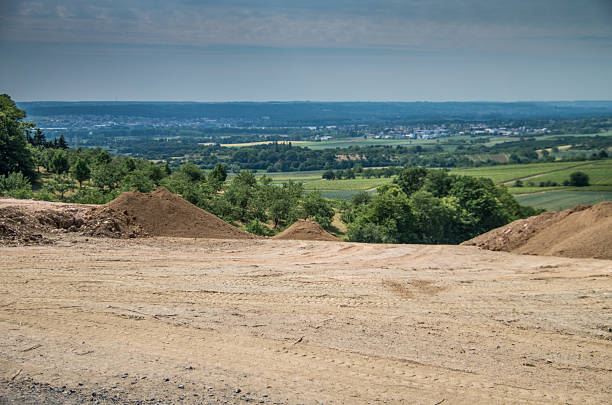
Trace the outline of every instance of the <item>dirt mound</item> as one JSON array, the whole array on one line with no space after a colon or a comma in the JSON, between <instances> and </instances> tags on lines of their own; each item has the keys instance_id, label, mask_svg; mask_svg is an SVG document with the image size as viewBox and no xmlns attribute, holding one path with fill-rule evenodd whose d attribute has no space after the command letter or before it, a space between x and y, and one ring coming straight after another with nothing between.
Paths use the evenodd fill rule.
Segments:
<instances>
[{"instance_id":1,"label":"dirt mound","mask_svg":"<svg viewBox=\"0 0 612 405\"><path fill-rule=\"evenodd\" d=\"M41 226L37 219L32 215L14 207L8 207L4 208L0 208L0 244L21 244L40 243L44 242Z\"/></svg>"},{"instance_id":2,"label":"dirt mound","mask_svg":"<svg viewBox=\"0 0 612 405\"><path fill-rule=\"evenodd\" d=\"M559 212L550 212L524 219L515 221L505 226L493 230L463 243L463 245L474 245L485 249L506 251L525 254L548 255L582 258L591 258L612 259L612 202L604 202L593 206L581 206Z\"/></svg>"},{"instance_id":3,"label":"dirt mound","mask_svg":"<svg viewBox=\"0 0 612 405\"><path fill-rule=\"evenodd\" d=\"M274 239L293 240L305 240L328 241L339 241L341 240L325 230L315 221L300 219L294 223L282 232L272 238Z\"/></svg>"},{"instance_id":4,"label":"dirt mound","mask_svg":"<svg viewBox=\"0 0 612 405\"><path fill-rule=\"evenodd\" d=\"M84 223L84 219L83 210L79 208L45 209L30 209L26 207L16 206L4 206L0 208L0 241L5 244L22 244L45 243L50 241L43 234L51 232L66 231L70 232L79 230Z\"/></svg>"},{"instance_id":5,"label":"dirt mound","mask_svg":"<svg viewBox=\"0 0 612 405\"><path fill-rule=\"evenodd\" d=\"M94 236L118 237L159 236L204 238L233 239L253 238L253 236L225 222L214 215L203 210L163 188L159 189L151 193L125 192L109 203L93 211L87 220L85 233Z\"/></svg>"}]
</instances>

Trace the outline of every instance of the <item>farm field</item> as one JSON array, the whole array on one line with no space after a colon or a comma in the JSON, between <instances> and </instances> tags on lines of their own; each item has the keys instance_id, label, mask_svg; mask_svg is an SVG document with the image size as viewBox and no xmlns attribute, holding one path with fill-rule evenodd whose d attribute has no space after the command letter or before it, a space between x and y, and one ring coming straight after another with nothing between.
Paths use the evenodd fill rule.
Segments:
<instances>
[{"instance_id":1,"label":"farm field","mask_svg":"<svg viewBox=\"0 0 612 405\"><path fill-rule=\"evenodd\" d=\"M544 181L543 176L558 172L563 172L563 177L561 182L569 177L569 174L574 171L584 171L590 174L589 170L594 169L601 169L608 170L612 175L612 160L601 160L603 161L573 162L558 162L542 163L514 164L493 166L474 168L464 168L452 169L451 172L457 174L489 178L498 184L511 183L518 179L527 181L533 178L534 182Z\"/></svg>"},{"instance_id":2,"label":"farm field","mask_svg":"<svg viewBox=\"0 0 612 405\"><path fill-rule=\"evenodd\" d=\"M498 184L503 184L509 187L511 193L515 194L523 204L546 209L564 209L577 204L589 204L612 199L612 159L594 161L560 162L504 165L463 169L452 169L451 173L489 178ZM342 180L323 180L321 177L324 171L298 172L264 173L278 183L290 180L302 182L306 190L319 190L324 197L339 199L349 199L358 192L363 191L373 192L378 186L389 183L393 180L389 178L374 178L366 179L362 178ZM525 183L532 181L536 184L543 181L554 181L560 184L574 171L583 171L589 175L592 186L583 188L567 187L529 187L511 187L518 178ZM537 197L526 197L532 193L538 193Z\"/></svg>"},{"instance_id":3,"label":"farm field","mask_svg":"<svg viewBox=\"0 0 612 405\"><path fill-rule=\"evenodd\" d=\"M523 205L532 206L532 207L545 209L551 211L557 211L583 204L589 205L604 201L612 201L612 187L609 191L587 191L565 190L537 192L526 194L515 195L515 198Z\"/></svg>"},{"instance_id":4,"label":"farm field","mask_svg":"<svg viewBox=\"0 0 612 405\"><path fill-rule=\"evenodd\" d=\"M611 403L612 394L609 381L612 358L607 300L612 284L612 272L608 260L529 256L483 250L468 246L410 245L374 245L357 243L269 240L224 240L181 238L108 239L58 234L54 245L0 247L0 276L3 281L0 297L0 402L23 404L142 403L260 403L264 404L369 403L402 403L413 397L425 404L524 403Z\"/></svg>"},{"instance_id":5,"label":"farm field","mask_svg":"<svg viewBox=\"0 0 612 405\"><path fill-rule=\"evenodd\" d=\"M490 147L500 143L516 141L521 138L516 136L506 136L494 135L482 136L456 135L449 137L443 137L435 139L380 139L360 137L343 138L333 139L325 141L277 141L280 143L286 143L290 142L295 145L309 148L315 150L342 148L348 148L352 146L378 146L382 145L391 146L401 145L402 146L433 145L438 144L448 150L454 150L456 146L480 139L486 139L483 145ZM595 134L567 134L559 135L556 134L552 135L543 135L531 136L537 140L555 139L562 137L591 137ZM252 142L225 144L221 144L221 146L230 147L245 147L272 143L274 141L258 141ZM597 136L612 137L612 131L598 133Z\"/></svg>"}]
</instances>

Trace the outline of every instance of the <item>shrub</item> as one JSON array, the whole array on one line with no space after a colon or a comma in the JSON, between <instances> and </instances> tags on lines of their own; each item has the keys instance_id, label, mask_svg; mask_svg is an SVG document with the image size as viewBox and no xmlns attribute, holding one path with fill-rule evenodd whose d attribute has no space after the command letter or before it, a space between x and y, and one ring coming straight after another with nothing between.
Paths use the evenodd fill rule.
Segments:
<instances>
[{"instance_id":1,"label":"shrub","mask_svg":"<svg viewBox=\"0 0 612 405\"><path fill-rule=\"evenodd\" d=\"M30 182L28 178L21 173L17 172L13 172L4 177L4 175L0 176L0 195L5 196L16 198L32 198L32 190Z\"/></svg>"},{"instance_id":2,"label":"shrub","mask_svg":"<svg viewBox=\"0 0 612 405\"><path fill-rule=\"evenodd\" d=\"M570 174L569 183L571 186L580 187L588 186L589 184L589 177L586 173L578 171Z\"/></svg>"},{"instance_id":3,"label":"shrub","mask_svg":"<svg viewBox=\"0 0 612 405\"><path fill-rule=\"evenodd\" d=\"M245 228L247 232L257 235L264 236L270 236L274 235L274 232L267 226L255 218L254 220L253 220L247 224Z\"/></svg>"}]
</instances>

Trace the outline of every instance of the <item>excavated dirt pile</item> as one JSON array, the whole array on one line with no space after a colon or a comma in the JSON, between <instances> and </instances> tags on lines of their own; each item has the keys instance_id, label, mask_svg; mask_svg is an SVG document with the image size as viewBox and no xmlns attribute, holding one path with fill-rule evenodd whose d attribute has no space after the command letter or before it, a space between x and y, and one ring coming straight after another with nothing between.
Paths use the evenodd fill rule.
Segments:
<instances>
[{"instance_id":1,"label":"excavated dirt pile","mask_svg":"<svg viewBox=\"0 0 612 405\"><path fill-rule=\"evenodd\" d=\"M163 188L159 189L151 193L125 192L109 203L92 211L87 219L85 227L85 234L93 236L120 237L159 236L230 239L240 239L253 238L253 236L225 222L214 215L203 210Z\"/></svg>"},{"instance_id":2,"label":"excavated dirt pile","mask_svg":"<svg viewBox=\"0 0 612 405\"><path fill-rule=\"evenodd\" d=\"M45 233L63 231L78 231L85 222L83 209L77 208L64 208L60 210L54 209L25 209L21 207L11 206L0 207L0 241L4 243L24 244L41 243L45 243L50 241L44 235Z\"/></svg>"},{"instance_id":3,"label":"excavated dirt pile","mask_svg":"<svg viewBox=\"0 0 612 405\"><path fill-rule=\"evenodd\" d=\"M333 241L342 241L325 230L315 221L300 219L282 232L272 238L274 239L295 240Z\"/></svg>"},{"instance_id":4,"label":"excavated dirt pile","mask_svg":"<svg viewBox=\"0 0 612 405\"><path fill-rule=\"evenodd\" d=\"M559 212L550 212L524 219L518 220L462 243L464 245L472 245L490 250L505 251L526 254L561 256L579 258L589 258L612 259L612 202L603 202L593 206L581 206Z\"/></svg>"}]
</instances>

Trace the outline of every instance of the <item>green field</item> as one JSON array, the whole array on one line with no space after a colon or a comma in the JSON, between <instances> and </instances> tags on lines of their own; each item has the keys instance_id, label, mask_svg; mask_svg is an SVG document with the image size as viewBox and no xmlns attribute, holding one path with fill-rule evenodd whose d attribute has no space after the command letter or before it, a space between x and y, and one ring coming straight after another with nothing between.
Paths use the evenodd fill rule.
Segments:
<instances>
[{"instance_id":1,"label":"green field","mask_svg":"<svg viewBox=\"0 0 612 405\"><path fill-rule=\"evenodd\" d=\"M463 169L454 169L450 171L453 173L472 176L489 178L499 184L510 183L518 179L525 181L533 180L535 182L549 180L546 176L554 175L560 177L557 173L561 172L561 182L569 177L569 173L580 170L587 172L590 176L589 170L582 170L586 167L591 170L593 165L606 167L608 171L612 171L612 161L608 160L603 161L589 162L563 162L541 163L519 164L493 166Z\"/></svg>"},{"instance_id":2,"label":"green field","mask_svg":"<svg viewBox=\"0 0 612 405\"><path fill-rule=\"evenodd\" d=\"M588 204L606 200L612 200L612 159L595 161L541 163L504 165L464 169L452 169L451 173L489 178L498 184L505 184L522 204L553 210L568 208L578 204ZM316 190L321 191L323 196L336 199L349 199L355 194L361 191L374 192L377 187L391 182L392 178L373 178L367 179L361 178L346 180L325 180L321 178L323 170L307 172L295 172L265 173L276 183L292 180L302 182L306 190L311 191ZM583 171L589 175L591 186L582 188L570 187L539 187L535 186L511 187L516 179L521 179L524 183L533 182L537 184L542 181L554 181L560 184L574 171Z\"/></svg>"},{"instance_id":3,"label":"green field","mask_svg":"<svg viewBox=\"0 0 612 405\"><path fill-rule=\"evenodd\" d=\"M516 199L523 205L531 206L537 208L541 208L553 211L560 210L576 206L582 204L594 204L603 201L612 201L612 191L586 191L564 190L558 191L547 191L527 194L515 195Z\"/></svg>"}]
</instances>

